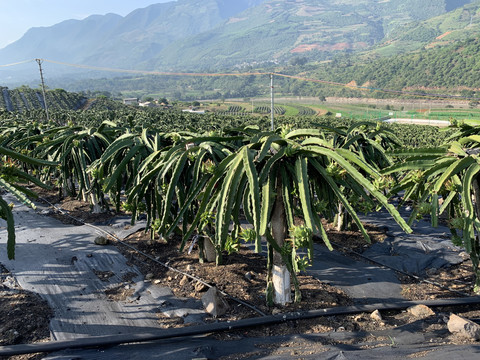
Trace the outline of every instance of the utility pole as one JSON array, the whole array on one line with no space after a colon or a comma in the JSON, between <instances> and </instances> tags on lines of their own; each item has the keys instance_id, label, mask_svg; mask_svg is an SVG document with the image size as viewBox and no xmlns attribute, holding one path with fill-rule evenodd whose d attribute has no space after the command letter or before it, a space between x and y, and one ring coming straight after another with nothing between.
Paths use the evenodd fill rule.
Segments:
<instances>
[{"instance_id":1,"label":"utility pole","mask_svg":"<svg viewBox=\"0 0 480 360\"><path fill-rule=\"evenodd\" d=\"M45 84L44 81L42 65L43 61L42 59L36 59L37 64L38 62L40 74L41 80L42 89L44 105L45 109L47 122L49 122L50 119L49 118L48 108L46 98Z\"/></svg>"},{"instance_id":2,"label":"utility pole","mask_svg":"<svg viewBox=\"0 0 480 360\"><path fill-rule=\"evenodd\" d=\"M271 84L271 131L274 131L274 77L273 73L270 74Z\"/></svg>"}]
</instances>

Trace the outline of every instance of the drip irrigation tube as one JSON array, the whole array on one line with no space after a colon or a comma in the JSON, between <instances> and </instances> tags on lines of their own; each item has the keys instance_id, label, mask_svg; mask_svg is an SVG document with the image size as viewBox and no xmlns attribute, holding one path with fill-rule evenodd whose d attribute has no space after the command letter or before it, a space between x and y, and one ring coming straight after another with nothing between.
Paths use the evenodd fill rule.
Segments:
<instances>
[{"instance_id":1,"label":"drip irrigation tube","mask_svg":"<svg viewBox=\"0 0 480 360\"><path fill-rule=\"evenodd\" d=\"M258 317L231 322L221 322L198 326L155 331L155 332L92 337L32 344L0 346L0 356L8 356L41 352L45 353L70 349L79 349L110 346L128 343L137 343L203 335L222 332L275 324L291 321L302 320L327 316L346 315L364 312L402 310L415 305L421 304L432 307L441 307L480 304L480 296L456 299L445 299L425 301L404 301L392 303L384 303L331 308Z\"/></svg>"},{"instance_id":2,"label":"drip irrigation tube","mask_svg":"<svg viewBox=\"0 0 480 360\"><path fill-rule=\"evenodd\" d=\"M90 224L85 224L85 225L101 231L107 234L115 239L119 243L131 249L152 261L172 271L176 272L200 283L208 287L208 288L212 288L213 286L205 281L195 276L182 271L172 267L165 263L161 262L148 254L121 240L113 234L105 230ZM218 289L219 292L224 296L240 304L249 308L258 314L262 316L268 316L260 310L254 306L223 291Z\"/></svg>"},{"instance_id":3,"label":"drip irrigation tube","mask_svg":"<svg viewBox=\"0 0 480 360\"><path fill-rule=\"evenodd\" d=\"M394 271L412 278L419 282L421 282L429 284L459 295L465 297L469 297L470 295L466 293L456 290L450 288L433 281L422 278L416 275L410 273L393 267L373 259L366 256L356 251L349 249L331 241L331 244L335 247L344 251L355 255L376 265L393 270Z\"/></svg>"},{"instance_id":4,"label":"drip irrigation tube","mask_svg":"<svg viewBox=\"0 0 480 360\"><path fill-rule=\"evenodd\" d=\"M118 243L132 250L154 262L172 271L176 272L200 283L208 287L208 288L212 288L213 286L205 281L197 277L172 267L167 264L160 261L156 259L150 255L119 239L116 235L104 229L94 225L86 223L82 220L74 217L70 215L47 200L43 198L38 198L45 202L66 216L86 226L90 227L107 235L113 238ZM218 289L221 294L229 299L249 308L258 314L262 316L267 316L266 314L254 306L242 300L232 296Z\"/></svg>"},{"instance_id":5,"label":"drip irrigation tube","mask_svg":"<svg viewBox=\"0 0 480 360\"><path fill-rule=\"evenodd\" d=\"M212 287L212 285L199 278L187 273L174 268L141 251L133 246L122 241L114 234L106 230L91 224L86 223L80 219L75 218L54 205L44 198L39 198L63 214L82 224L93 228L113 238L118 243L129 248L156 263L172 271L176 272L200 283L210 288ZM426 283L459 295L464 297L468 297L471 295L454 289L449 288L431 280L423 279L418 276L393 267L375 260L353 250L344 247L332 241L333 246L360 257L372 263L382 267L387 268L412 278L417 281ZM219 290L221 294L229 299L249 308L255 312L262 316L267 316L266 314L254 306Z\"/></svg>"}]
</instances>

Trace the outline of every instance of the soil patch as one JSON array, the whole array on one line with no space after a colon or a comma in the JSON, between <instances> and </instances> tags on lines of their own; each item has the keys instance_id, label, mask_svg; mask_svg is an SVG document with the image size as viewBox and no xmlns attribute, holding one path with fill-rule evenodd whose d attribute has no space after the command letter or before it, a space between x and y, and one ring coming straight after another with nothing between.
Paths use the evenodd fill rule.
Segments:
<instances>
[{"instance_id":1,"label":"soil patch","mask_svg":"<svg viewBox=\"0 0 480 360\"><path fill-rule=\"evenodd\" d=\"M178 251L180 239L175 238L168 242L150 241L150 235L139 231L123 241L138 249L170 267L201 279L231 296L246 302L254 306L265 313L283 312L349 305L351 301L343 291L323 283L313 277L303 274L298 275L303 301L298 304L293 304L280 308L267 308L265 294L267 273L266 272L267 262L265 257L242 247L238 253L224 254L224 264L218 267L213 263L199 263L197 248L190 253ZM209 288L183 274L167 268L141 255L128 247L118 243L118 247L132 263L139 267L142 272L156 285L170 287L177 297L189 297L199 299ZM236 320L258 315L247 307L232 303L231 311L228 315L228 320Z\"/></svg>"},{"instance_id":2,"label":"soil patch","mask_svg":"<svg viewBox=\"0 0 480 360\"><path fill-rule=\"evenodd\" d=\"M86 223L99 223L107 221L120 214L113 211L109 211L101 213L92 213L90 204L72 197L62 197L58 189L54 189L50 190L41 188L37 186L31 186L30 189L38 195L37 201L45 205L49 206L49 210L45 211L46 215L53 217L65 224L80 226Z\"/></svg>"},{"instance_id":3,"label":"soil patch","mask_svg":"<svg viewBox=\"0 0 480 360\"><path fill-rule=\"evenodd\" d=\"M471 260L466 260L462 263L445 269L432 269L432 271L427 271L427 275L422 282L417 282L406 276L399 274L399 279L403 281L402 288L403 288L402 295L409 300L423 300L460 297L464 295L470 296L474 295L473 288L474 276L472 270L472 265Z\"/></svg>"},{"instance_id":4,"label":"soil patch","mask_svg":"<svg viewBox=\"0 0 480 360\"><path fill-rule=\"evenodd\" d=\"M0 346L28 343L44 342L50 340L49 322L53 314L47 303L34 293L20 289L16 284L10 273L0 263L0 316L1 320L0 329ZM28 359L40 359L43 354L29 354L13 357L9 359L21 360ZM4 285L8 283L8 286Z\"/></svg>"},{"instance_id":5,"label":"soil patch","mask_svg":"<svg viewBox=\"0 0 480 360\"><path fill-rule=\"evenodd\" d=\"M61 210L52 209L52 213L49 215L59 220L63 223L79 226L85 223L101 223L113 218L118 214L112 211L101 213L91 213L91 207L88 203L74 199L64 199L57 203L56 207Z\"/></svg>"}]
</instances>

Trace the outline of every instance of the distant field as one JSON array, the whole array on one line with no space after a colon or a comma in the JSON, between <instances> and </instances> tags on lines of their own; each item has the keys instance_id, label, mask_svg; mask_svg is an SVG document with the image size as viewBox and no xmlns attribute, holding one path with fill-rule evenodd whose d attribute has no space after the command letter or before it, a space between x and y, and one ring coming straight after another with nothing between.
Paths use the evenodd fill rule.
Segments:
<instances>
[{"instance_id":1,"label":"distant field","mask_svg":"<svg viewBox=\"0 0 480 360\"><path fill-rule=\"evenodd\" d=\"M275 101L275 116L301 116L324 115L328 113L337 117L372 121L389 119L402 119L411 123L424 123L429 121L434 125L441 126L447 122L463 122L474 125L480 124L480 108L469 108L453 107L447 101L443 104L437 102L430 104L425 102L419 103L410 103L406 101L399 104L392 100L392 104L387 105L388 100L379 101L379 105L373 104L371 100L365 103L316 102L312 103L307 99L303 102L297 98L290 100L286 97ZM227 101L221 104L215 103L208 104L210 110L232 115L251 114L264 115L269 113L270 103L262 99L254 99L249 102L243 101ZM439 123L433 124L436 119Z\"/></svg>"},{"instance_id":2,"label":"distant field","mask_svg":"<svg viewBox=\"0 0 480 360\"><path fill-rule=\"evenodd\" d=\"M212 103L208 104L208 110L219 112L228 115L250 114L257 115L264 115L269 113L270 111L271 104L263 101L256 102L228 101L222 104ZM325 112L317 106L302 105L296 104L290 104L279 102L275 104L275 115L292 116L313 116Z\"/></svg>"},{"instance_id":3,"label":"distant field","mask_svg":"<svg viewBox=\"0 0 480 360\"><path fill-rule=\"evenodd\" d=\"M466 125L467 124L472 126L476 126L480 125L480 121L479 119L475 120L471 119L473 120L466 120L464 121Z\"/></svg>"},{"instance_id":4,"label":"distant field","mask_svg":"<svg viewBox=\"0 0 480 360\"><path fill-rule=\"evenodd\" d=\"M376 106L369 104L336 104L325 103L320 107L334 114L341 114L341 116L361 120L371 120L382 119L386 117L408 119L413 120L418 119L451 121L462 121L475 123L476 121L480 122L480 109L463 109L440 107L429 109L413 105L409 106L408 110L401 106L396 105Z\"/></svg>"}]
</instances>

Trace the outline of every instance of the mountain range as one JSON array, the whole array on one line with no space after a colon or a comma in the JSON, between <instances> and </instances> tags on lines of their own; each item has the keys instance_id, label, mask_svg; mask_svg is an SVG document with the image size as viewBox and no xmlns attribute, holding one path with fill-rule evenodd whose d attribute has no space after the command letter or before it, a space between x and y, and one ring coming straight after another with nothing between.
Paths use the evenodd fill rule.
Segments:
<instances>
[{"instance_id":1,"label":"mountain range","mask_svg":"<svg viewBox=\"0 0 480 360\"><path fill-rule=\"evenodd\" d=\"M41 58L87 66L160 71L218 71L286 62L295 57L304 57L311 61L328 60L337 54L358 52L360 56L375 57L408 52L431 46L446 44L478 33L480 17L480 2L476 0L178 0L138 9L124 17L114 14L94 15L82 20L68 20L49 27L32 28L19 40L0 50L0 63L6 64L29 59ZM20 79L20 70L26 77L37 70L31 63L22 67L0 70L0 81ZM71 68L56 66L48 75L65 74Z\"/></svg>"}]
</instances>

